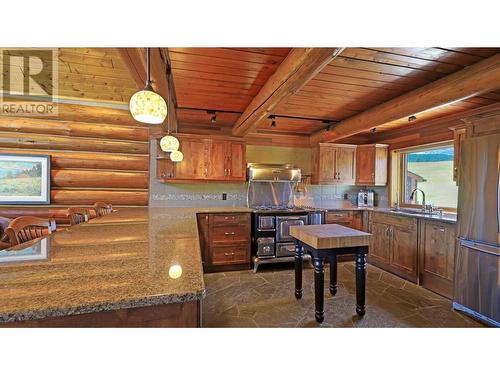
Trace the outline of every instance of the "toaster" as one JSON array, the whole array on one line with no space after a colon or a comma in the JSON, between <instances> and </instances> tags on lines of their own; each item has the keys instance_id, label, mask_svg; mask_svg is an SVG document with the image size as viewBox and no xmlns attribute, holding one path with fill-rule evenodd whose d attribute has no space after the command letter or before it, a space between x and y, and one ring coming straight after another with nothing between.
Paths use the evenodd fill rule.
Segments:
<instances>
[{"instance_id":1,"label":"toaster","mask_svg":"<svg viewBox=\"0 0 500 375\"><path fill-rule=\"evenodd\" d=\"M358 192L358 196L357 203L358 207L373 207L374 205L374 192L372 191L364 191L362 190Z\"/></svg>"}]
</instances>

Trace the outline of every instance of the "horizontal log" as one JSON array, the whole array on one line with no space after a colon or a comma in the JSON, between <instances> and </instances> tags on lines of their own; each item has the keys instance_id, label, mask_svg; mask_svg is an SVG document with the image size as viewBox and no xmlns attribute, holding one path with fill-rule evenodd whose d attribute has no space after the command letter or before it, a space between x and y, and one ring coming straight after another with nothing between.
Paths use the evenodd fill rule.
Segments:
<instances>
[{"instance_id":1,"label":"horizontal log","mask_svg":"<svg viewBox=\"0 0 500 375\"><path fill-rule=\"evenodd\" d=\"M27 133L22 133L4 132L0 131L0 147L31 149L64 150L113 152L119 153L140 154L149 154L149 144L146 142L124 141L118 141L95 139L81 138L53 135L43 135Z\"/></svg>"},{"instance_id":2,"label":"horizontal log","mask_svg":"<svg viewBox=\"0 0 500 375\"><path fill-rule=\"evenodd\" d=\"M141 141L148 141L149 137L149 129L145 127L116 125L114 124L95 124L76 122L49 120L4 116L0 116L0 131L6 131L24 133L31 133L61 135L76 137L85 137L124 140Z\"/></svg>"},{"instance_id":3,"label":"horizontal log","mask_svg":"<svg viewBox=\"0 0 500 375\"><path fill-rule=\"evenodd\" d=\"M92 170L75 170L66 169L62 170L51 170L51 187L67 187L84 188L88 187L93 188L130 188L147 189L149 185L149 173L147 172L104 171Z\"/></svg>"},{"instance_id":4,"label":"horizontal log","mask_svg":"<svg viewBox=\"0 0 500 375\"><path fill-rule=\"evenodd\" d=\"M89 190L83 189L65 190L51 189L51 203L61 205L91 205L96 202L101 201L110 203L113 205L120 205L143 206L148 205L149 195L147 190L130 191L122 190Z\"/></svg>"},{"instance_id":5,"label":"horizontal log","mask_svg":"<svg viewBox=\"0 0 500 375\"><path fill-rule=\"evenodd\" d=\"M91 169L125 170L132 171L148 171L149 167L149 159L148 155L136 155L114 154L105 153L83 152L60 151L46 150L16 149L0 148L0 153L5 154L20 154L51 155L51 163L52 169L64 169L68 168Z\"/></svg>"}]
</instances>

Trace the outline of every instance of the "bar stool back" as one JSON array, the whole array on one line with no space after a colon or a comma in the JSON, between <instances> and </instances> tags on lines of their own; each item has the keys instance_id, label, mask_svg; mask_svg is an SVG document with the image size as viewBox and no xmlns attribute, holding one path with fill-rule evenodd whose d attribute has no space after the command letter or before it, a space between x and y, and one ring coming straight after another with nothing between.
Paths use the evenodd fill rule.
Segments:
<instances>
[{"instance_id":1,"label":"bar stool back","mask_svg":"<svg viewBox=\"0 0 500 375\"><path fill-rule=\"evenodd\" d=\"M51 224L50 220L47 219L29 216L22 216L12 220L6 230L10 243L12 246L45 236L52 233Z\"/></svg>"}]
</instances>

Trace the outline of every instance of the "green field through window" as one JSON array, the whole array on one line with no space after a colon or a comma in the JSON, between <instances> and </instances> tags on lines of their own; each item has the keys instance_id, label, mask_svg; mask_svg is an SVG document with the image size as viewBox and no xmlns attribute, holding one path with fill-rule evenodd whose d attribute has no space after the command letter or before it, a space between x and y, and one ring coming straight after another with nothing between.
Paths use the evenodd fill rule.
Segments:
<instances>
[{"instance_id":1,"label":"green field through window","mask_svg":"<svg viewBox=\"0 0 500 375\"><path fill-rule=\"evenodd\" d=\"M457 208L458 189L453 179L453 155L454 151L452 146L446 146L441 148L435 148L413 152L406 153L405 184L405 203L422 204L422 197L421 193L417 193L413 200L410 200L411 193L414 188L418 188L424 191L426 196L426 203L440 207Z\"/></svg>"}]
</instances>

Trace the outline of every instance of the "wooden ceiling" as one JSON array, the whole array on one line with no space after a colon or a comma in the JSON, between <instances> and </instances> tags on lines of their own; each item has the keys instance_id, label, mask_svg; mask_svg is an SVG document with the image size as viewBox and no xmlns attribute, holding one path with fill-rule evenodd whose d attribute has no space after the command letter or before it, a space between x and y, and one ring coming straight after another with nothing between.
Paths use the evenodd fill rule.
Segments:
<instances>
[{"instance_id":1,"label":"wooden ceiling","mask_svg":"<svg viewBox=\"0 0 500 375\"><path fill-rule=\"evenodd\" d=\"M259 132L308 135L328 126L327 119L333 124L410 91L451 74L500 52L500 48L347 48L316 76L275 110L275 127L270 119L259 126ZM242 49L210 48L169 48L177 99L179 124L190 129L229 129L289 52L287 48ZM500 91L471 98L419 114L412 124L500 102ZM378 126L376 131L381 132L405 126L409 122L406 118ZM217 123L210 123L211 116L205 110L217 110Z\"/></svg>"},{"instance_id":2,"label":"wooden ceiling","mask_svg":"<svg viewBox=\"0 0 500 375\"><path fill-rule=\"evenodd\" d=\"M123 103L128 102L131 95L138 89L116 48L61 48L57 50L58 60L58 94L60 98L69 99ZM22 65L17 67L17 69L23 69Z\"/></svg>"},{"instance_id":3,"label":"wooden ceiling","mask_svg":"<svg viewBox=\"0 0 500 375\"><path fill-rule=\"evenodd\" d=\"M500 48L346 48L298 91L279 104L273 111L275 118L264 121L257 130L259 134L299 136L307 137L319 131L380 104L477 63L500 52ZM179 127L180 131L229 133L238 119L290 52L291 48L168 48L168 55L171 64ZM127 104L131 96L138 88L137 78L132 75L118 48L61 48L58 55L59 63L59 95L63 98ZM417 114L414 124L500 102L500 90L483 94ZM377 133L401 128L409 123L407 117L377 126ZM211 120L215 110L216 122ZM371 134L365 130L360 135Z\"/></svg>"}]
</instances>

